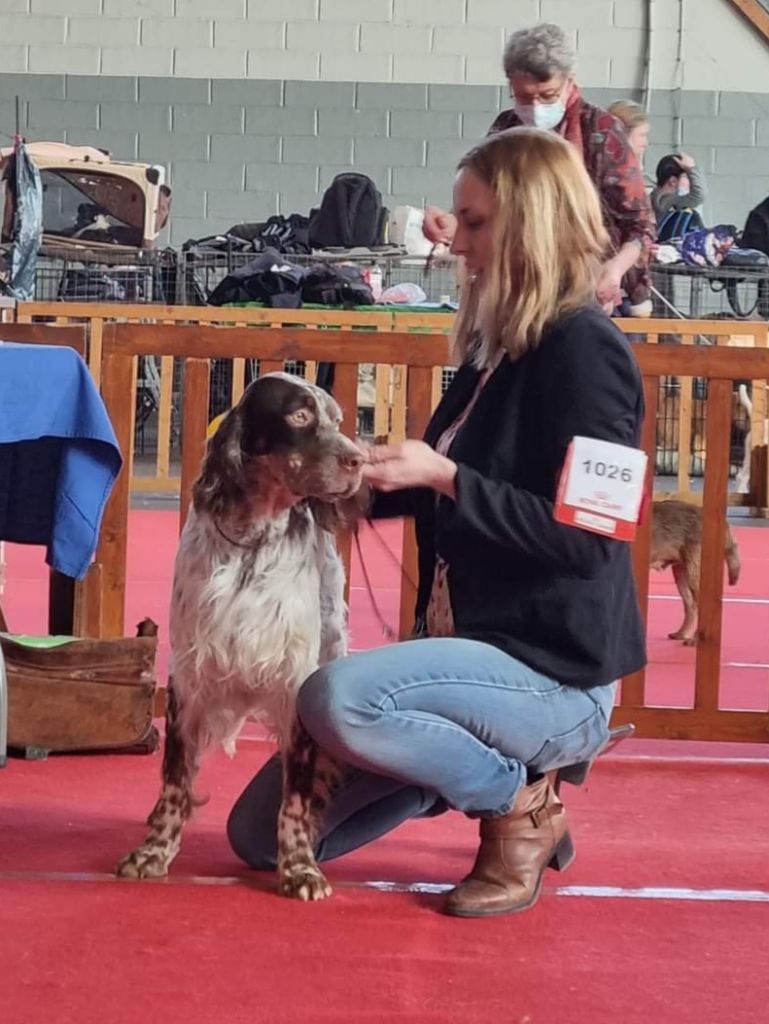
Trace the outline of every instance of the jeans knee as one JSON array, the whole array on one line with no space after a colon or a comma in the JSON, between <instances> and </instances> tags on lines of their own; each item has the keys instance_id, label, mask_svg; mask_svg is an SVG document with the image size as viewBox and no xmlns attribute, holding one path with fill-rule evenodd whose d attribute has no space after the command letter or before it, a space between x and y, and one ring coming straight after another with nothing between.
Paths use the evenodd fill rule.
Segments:
<instances>
[{"instance_id":1,"label":"jeans knee","mask_svg":"<svg viewBox=\"0 0 769 1024\"><path fill-rule=\"evenodd\" d=\"M258 870L273 870L277 862L277 821L282 795L282 768L279 756L275 755L264 765L237 800L228 817L226 830L229 843L234 853L249 866Z\"/></svg>"},{"instance_id":2,"label":"jeans knee","mask_svg":"<svg viewBox=\"0 0 769 1024\"><path fill-rule=\"evenodd\" d=\"M361 724L365 714L364 706L356 687L348 689L344 662L340 661L322 667L309 676L301 688L297 698L297 714L305 728L318 743L331 753L344 753L354 745L352 738L357 726Z\"/></svg>"},{"instance_id":3,"label":"jeans knee","mask_svg":"<svg viewBox=\"0 0 769 1024\"><path fill-rule=\"evenodd\" d=\"M228 817L226 828L227 836L231 849L245 864L256 870L273 870L277 863L276 828L262 827L253 814L247 813L247 809L237 803Z\"/></svg>"}]
</instances>

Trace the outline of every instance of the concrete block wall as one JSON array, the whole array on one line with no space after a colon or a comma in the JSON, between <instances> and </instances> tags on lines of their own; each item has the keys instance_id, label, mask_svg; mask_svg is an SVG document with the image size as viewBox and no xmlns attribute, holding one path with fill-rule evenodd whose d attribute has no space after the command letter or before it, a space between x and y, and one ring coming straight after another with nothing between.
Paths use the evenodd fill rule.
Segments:
<instances>
[{"instance_id":1,"label":"concrete block wall","mask_svg":"<svg viewBox=\"0 0 769 1024\"><path fill-rule=\"evenodd\" d=\"M170 241L175 243L273 213L309 212L336 173L353 167L375 178L388 204L448 201L453 168L459 156L484 135L496 112L509 102L500 64L505 37L517 28L545 20L557 21L572 35L577 48L580 80L589 99L604 105L624 95L638 96L645 77L646 0L280 0L0 0L0 138L8 141L13 131L13 96L21 97L22 129L29 140L52 139L108 148L115 157L165 163L175 192ZM678 144L694 154L707 173L711 191L705 219L743 223L747 210L769 192L769 50L723 0L656 0L652 37L651 85L652 140L647 167Z\"/></svg>"}]
</instances>

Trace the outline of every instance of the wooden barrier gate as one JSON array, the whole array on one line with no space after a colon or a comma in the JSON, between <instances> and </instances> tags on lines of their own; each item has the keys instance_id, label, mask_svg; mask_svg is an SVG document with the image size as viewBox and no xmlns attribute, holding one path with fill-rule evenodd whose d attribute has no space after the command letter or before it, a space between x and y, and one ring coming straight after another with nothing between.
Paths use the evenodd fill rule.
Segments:
<instances>
[{"instance_id":1,"label":"wooden barrier gate","mask_svg":"<svg viewBox=\"0 0 769 1024\"><path fill-rule=\"evenodd\" d=\"M444 313L409 313L393 311L286 310L251 307L195 307L128 304L53 302L20 303L14 312L19 323L85 324L88 329L88 362L96 381L100 379L104 330L112 323L194 324L296 330L298 325L310 331L346 330L357 332L356 344L374 333L445 334L451 327L452 315ZM672 394L665 385L673 375L662 375L659 426L658 453L665 447L675 471L677 494L699 501L699 491L692 487L690 475L694 460L702 457L696 412L699 404L694 396L692 378L683 379ZM705 339L718 346L768 347L769 329L765 322L731 321L687 321L623 319L615 321L622 330L653 345L663 336L679 338L682 345L698 347L695 342ZM134 492L178 493L182 481L171 470L174 358L158 351L150 354L160 356L157 449L150 473L134 470L131 485ZM404 364L376 365L374 433L378 438L402 439L406 430L406 369ZM762 459L751 476L750 494L730 494L730 504L744 505L764 515L769 507L769 460ZM766 385L757 383L753 390L752 445L755 452L766 443L764 422L767 414ZM224 353L213 358L232 359L231 402L236 402L244 389L246 360L259 356L252 345L243 357ZM433 399L436 403L441 391L442 368L435 367L432 375ZM316 360L306 360L306 375L312 379ZM359 354L360 364L371 363L362 350Z\"/></svg>"},{"instance_id":2,"label":"wooden barrier gate","mask_svg":"<svg viewBox=\"0 0 769 1024\"><path fill-rule=\"evenodd\" d=\"M135 404L131 384L135 377L137 356L152 354L182 359L184 367L181 497L181 523L205 444L210 359L224 356L239 358L259 356L262 373L281 368L286 360L327 361L337 364L335 394L345 413L344 431L354 434L359 362L406 366L406 435L421 437L435 403L434 371L450 363L446 337L395 332L371 334L363 340L355 331L277 330L231 327L104 324L101 370L102 393L128 466L131 464ZM647 454L654 456L656 409L660 378L667 375L708 380L703 544L700 619L701 640L696 651L695 705L691 708L659 708L646 705L643 672L623 680L620 705L615 711L615 722L634 721L640 736L651 737L766 742L769 738L769 713L719 709L723 559L728 481L729 429L733 387L736 380L766 381L769 377L768 349L638 344L635 349L644 378L647 412L643 441ZM131 480L126 471L119 478L105 514L96 563L79 590L76 622L85 635L114 636L123 635L127 532ZM402 556L404 570L400 622L402 636L410 630L415 595L406 578L416 578L416 552L412 527L406 524ZM646 616L648 600L650 522L644 523L633 551L640 603Z\"/></svg>"}]
</instances>

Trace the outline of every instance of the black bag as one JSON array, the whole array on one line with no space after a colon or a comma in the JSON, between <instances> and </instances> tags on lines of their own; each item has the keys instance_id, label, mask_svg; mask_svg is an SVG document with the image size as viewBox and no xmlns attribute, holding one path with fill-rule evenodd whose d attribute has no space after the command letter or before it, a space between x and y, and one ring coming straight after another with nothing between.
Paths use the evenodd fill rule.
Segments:
<instances>
[{"instance_id":1,"label":"black bag","mask_svg":"<svg viewBox=\"0 0 769 1024\"><path fill-rule=\"evenodd\" d=\"M306 272L302 284L302 298L304 302L332 306L347 306L374 305L374 297L371 289L364 279L362 273L357 267L345 265L331 265L319 264L312 267Z\"/></svg>"},{"instance_id":2,"label":"black bag","mask_svg":"<svg viewBox=\"0 0 769 1024\"><path fill-rule=\"evenodd\" d=\"M671 209L661 220L658 225L657 241L661 243L674 239L679 239L696 230L702 230L705 226L697 211L689 208L683 209Z\"/></svg>"},{"instance_id":3,"label":"black bag","mask_svg":"<svg viewBox=\"0 0 769 1024\"><path fill-rule=\"evenodd\" d=\"M296 254L309 254L311 250L309 238L309 218L299 214L291 214L290 216L274 215L264 222L238 224L230 228L228 235L249 242L257 252L270 247L283 253Z\"/></svg>"},{"instance_id":4,"label":"black bag","mask_svg":"<svg viewBox=\"0 0 769 1024\"><path fill-rule=\"evenodd\" d=\"M355 173L343 173L336 176L323 196L320 208L312 212L309 228L310 242L314 248L332 248L375 247L383 245L388 212L383 206L381 196L375 184L368 176Z\"/></svg>"},{"instance_id":5,"label":"black bag","mask_svg":"<svg viewBox=\"0 0 769 1024\"><path fill-rule=\"evenodd\" d=\"M269 307L280 308L299 308L302 301L301 289L304 270L298 266L288 263L282 255L272 248L265 251L225 277L208 297L208 304L219 306L235 302L260 302Z\"/></svg>"},{"instance_id":6,"label":"black bag","mask_svg":"<svg viewBox=\"0 0 769 1024\"><path fill-rule=\"evenodd\" d=\"M769 280L767 280L767 267L769 267L769 255L757 249L732 246L725 255L721 265L731 271L743 269L754 272L739 278L731 274L722 282L732 311L739 319L746 319L757 313L760 319L769 319ZM744 302L738 286L743 285L743 294L750 289L744 286L756 285L755 299L752 304ZM711 289L718 290L716 281L711 281Z\"/></svg>"},{"instance_id":7,"label":"black bag","mask_svg":"<svg viewBox=\"0 0 769 1024\"><path fill-rule=\"evenodd\" d=\"M769 255L769 196L749 213L740 242L740 247L748 249L754 249Z\"/></svg>"}]
</instances>

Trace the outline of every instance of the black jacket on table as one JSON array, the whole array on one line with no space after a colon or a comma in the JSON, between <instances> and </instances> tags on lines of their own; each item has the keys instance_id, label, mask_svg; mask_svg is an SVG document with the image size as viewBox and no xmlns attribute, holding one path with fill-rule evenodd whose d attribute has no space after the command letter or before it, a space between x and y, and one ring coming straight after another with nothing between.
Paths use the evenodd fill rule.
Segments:
<instances>
[{"instance_id":1,"label":"black jacket on table","mask_svg":"<svg viewBox=\"0 0 769 1024\"><path fill-rule=\"evenodd\" d=\"M455 501L424 488L375 495L373 518L414 516L419 550L419 581L415 632L423 632L437 552L448 564L448 581L456 635L496 645L534 669L564 684L585 688L608 683L641 668L646 661L644 632L632 574L630 544L557 523L553 514L558 480L571 438L582 436L638 447L644 408L641 376L631 348L618 328L595 306L572 313L548 330L537 346L514 363L505 357L488 381L448 454L458 465ZM479 373L467 363L460 368L436 410L424 437L432 446L465 407L477 385Z\"/></svg>"}]
</instances>

